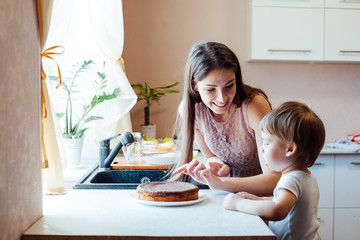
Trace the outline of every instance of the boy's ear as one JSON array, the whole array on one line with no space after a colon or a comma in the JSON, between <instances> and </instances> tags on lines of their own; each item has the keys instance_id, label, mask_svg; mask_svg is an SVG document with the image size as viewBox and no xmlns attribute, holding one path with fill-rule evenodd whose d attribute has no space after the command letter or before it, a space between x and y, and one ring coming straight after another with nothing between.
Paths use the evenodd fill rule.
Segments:
<instances>
[{"instance_id":1,"label":"boy's ear","mask_svg":"<svg viewBox=\"0 0 360 240\"><path fill-rule=\"evenodd\" d=\"M296 153L297 149L297 144L294 142L293 142L289 144L286 152L286 157L290 157L291 156L295 153Z\"/></svg>"}]
</instances>

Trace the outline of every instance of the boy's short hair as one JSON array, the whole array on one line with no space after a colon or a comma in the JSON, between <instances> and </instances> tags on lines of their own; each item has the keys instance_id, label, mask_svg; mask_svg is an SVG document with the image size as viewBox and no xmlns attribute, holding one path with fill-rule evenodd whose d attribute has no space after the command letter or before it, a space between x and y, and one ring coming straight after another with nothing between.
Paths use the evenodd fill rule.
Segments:
<instances>
[{"instance_id":1,"label":"boy's short hair","mask_svg":"<svg viewBox=\"0 0 360 240\"><path fill-rule=\"evenodd\" d=\"M325 138L325 129L323 123L317 115L306 105L299 102L292 101L284 103L264 116L260 123L261 132L265 130L274 135L290 143L295 142L297 146L296 156L300 159L304 159L304 164L308 167L312 166L319 154L324 144Z\"/></svg>"}]
</instances>

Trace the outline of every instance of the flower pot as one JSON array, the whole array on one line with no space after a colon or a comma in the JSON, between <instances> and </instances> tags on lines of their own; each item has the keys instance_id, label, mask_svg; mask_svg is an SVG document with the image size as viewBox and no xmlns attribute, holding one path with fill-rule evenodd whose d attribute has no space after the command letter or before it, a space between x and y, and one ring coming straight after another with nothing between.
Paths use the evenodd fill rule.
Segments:
<instances>
[{"instance_id":1,"label":"flower pot","mask_svg":"<svg viewBox=\"0 0 360 240\"><path fill-rule=\"evenodd\" d=\"M67 165L67 168L76 168L80 167L81 155L84 138L82 137L83 138L75 139L69 139L63 138L64 148Z\"/></svg>"},{"instance_id":2,"label":"flower pot","mask_svg":"<svg viewBox=\"0 0 360 240\"><path fill-rule=\"evenodd\" d=\"M151 139L155 138L156 140L156 124L152 124L148 125L143 125L139 126L141 127L141 132L142 136L146 136L147 139Z\"/></svg>"}]
</instances>

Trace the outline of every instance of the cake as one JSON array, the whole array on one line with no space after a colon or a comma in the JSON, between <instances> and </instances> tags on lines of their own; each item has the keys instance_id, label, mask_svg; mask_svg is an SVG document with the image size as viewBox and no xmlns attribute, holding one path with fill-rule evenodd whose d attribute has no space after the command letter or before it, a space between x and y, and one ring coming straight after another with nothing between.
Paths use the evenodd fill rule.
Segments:
<instances>
[{"instance_id":1,"label":"cake","mask_svg":"<svg viewBox=\"0 0 360 240\"><path fill-rule=\"evenodd\" d=\"M137 191L138 199L150 201L172 202L181 201L190 201L199 199L198 198L199 187L195 185L187 182L149 182L141 184L137 187Z\"/></svg>"}]
</instances>

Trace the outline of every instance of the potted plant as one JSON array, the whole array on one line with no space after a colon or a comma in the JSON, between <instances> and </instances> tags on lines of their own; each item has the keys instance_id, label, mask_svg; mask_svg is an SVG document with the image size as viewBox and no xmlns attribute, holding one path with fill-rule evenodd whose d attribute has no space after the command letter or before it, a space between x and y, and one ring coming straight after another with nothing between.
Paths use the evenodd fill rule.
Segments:
<instances>
[{"instance_id":1,"label":"potted plant","mask_svg":"<svg viewBox=\"0 0 360 240\"><path fill-rule=\"evenodd\" d=\"M112 93L107 93L102 90L107 87L107 81L105 73L97 72L97 78L94 82L94 95L88 103L81 102L82 106L82 109L80 113L73 110L75 104L80 102L75 96L81 92L76 81L81 74L83 72L91 65L95 63L91 60L87 61L85 60L82 64L78 63L75 64L71 73L71 77L62 79L61 88L65 91L66 99L66 106L64 112L56 113L58 119L64 118L64 128L62 134L65 149L65 153L68 164L71 167L76 167L79 165L81 157L81 151L84 134L88 128L86 126L89 122L101 119L104 117L89 114L99 103L116 98L120 92L120 88L116 88ZM49 76L50 80L58 81L58 76Z\"/></svg>"},{"instance_id":2,"label":"potted plant","mask_svg":"<svg viewBox=\"0 0 360 240\"><path fill-rule=\"evenodd\" d=\"M170 84L158 87L152 88L146 83L144 85L139 83L137 84L131 84L131 86L136 90L137 98L138 96L138 101L145 100L144 115L144 125L141 125L141 132L146 138L151 139L156 139L156 125L154 124L150 124L150 107L153 102L157 102L159 105L159 99L167 93L177 93L181 91L168 89L177 85L179 83L177 82Z\"/></svg>"}]
</instances>

